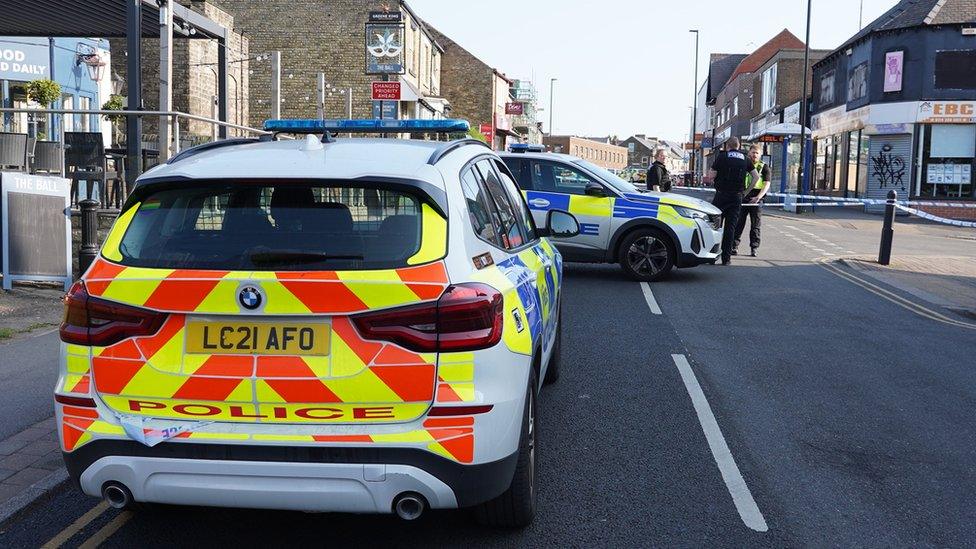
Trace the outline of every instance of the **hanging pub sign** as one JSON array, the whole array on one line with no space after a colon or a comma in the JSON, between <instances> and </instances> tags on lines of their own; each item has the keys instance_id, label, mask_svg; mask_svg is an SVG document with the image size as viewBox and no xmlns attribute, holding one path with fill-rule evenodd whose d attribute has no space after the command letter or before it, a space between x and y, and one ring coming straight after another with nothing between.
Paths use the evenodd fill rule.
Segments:
<instances>
[{"instance_id":1,"label":"hanging pub sign","mask_svg":"<svg viewBox=\"0 0 976 549\"><path fill-rule=\"evenodd\" d=\"M30 175L17 172L0 172L0 245L2 256L3 289L10 290L14 281L21 280L62 282L66 291L72 282L70 202L70 180L59 177Z\"/></svg>"},{"instance_id":2,"label":"hanging pub sign","mask_svg":"<svg viewBox=\"0 0 976 549\"><path fill-rule=\"evenodd\" d=\"M371 12L369 21L365 26L365 43L366 75L377 75L404 74L405 70L404 44L405 30L404 22L379 22L373 21L373 15L394 15L399 16L400 12Z\"/></svg>"}]
</instances>

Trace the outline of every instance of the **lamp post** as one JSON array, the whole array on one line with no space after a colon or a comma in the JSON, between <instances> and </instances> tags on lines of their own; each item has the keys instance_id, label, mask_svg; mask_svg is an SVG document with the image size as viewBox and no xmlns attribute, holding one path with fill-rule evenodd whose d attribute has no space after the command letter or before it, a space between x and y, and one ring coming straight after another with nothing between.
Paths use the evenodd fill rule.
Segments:
<instances>
[{"instance_id":1,"label":"lamp post","mask_svg":"<svg viewBox=\"0 0 976 549\"><path fill-rule=\"evenodd\" d=\"M808 0L807 4L806 34L805 38L803 79L801 99L801 114L800 121L801 125L800 146L800 166L798 171L797 188L797 195L805 194L804 181L807 169L806 162L806 129L807 119L809 115L808 110L808 80L807 75L809 68L809 57L810 25L811 18L812 0ZM801 213L801 207L796 207L797 213Z\"/></svg>"},{"instance_id":2,"label":"lamp post","mask_svg":"<svg viewBox=\"0 0 976 549\"><path fill-rule=\"evenodd\" d=\"M691 133L693 148L692 158L694 163L694 168L692 185L697 184L699 167L699 162L697 156L697 81L698 71L699 49L699 30L693 29L688 31L695 34L695 50L694 73L693 98L693 120Z\"/></svg>"},{"instance_id":3,"label":"lamp post","mask_svg":"<svg viewBox=\"0 0 976 549\"><path fill-rule=\"evenodd\" d=\"M550 93L549 116L549 135L552 136L553 134L553 98L554 84L557 79L552 77L550 80Z\"/></svg>"}]
</instances>

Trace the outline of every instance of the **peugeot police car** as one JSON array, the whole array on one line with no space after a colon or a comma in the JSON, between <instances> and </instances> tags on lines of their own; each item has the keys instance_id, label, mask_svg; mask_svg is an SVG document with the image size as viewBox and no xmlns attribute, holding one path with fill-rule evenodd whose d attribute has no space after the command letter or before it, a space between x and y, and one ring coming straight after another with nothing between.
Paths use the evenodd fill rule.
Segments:
<instances>
[{"instance_id":1,"label":"peugeot police car","mask_svg":"<svg viewBox=\"0 0 976 549\"><path fill-rule=\"evenodd\" d=\"M120 508L139 502L332 512L393 513L410 520L429 508L477 508L481 521L490 525L521 526L531 522L535 507L536 394L542 384L559 377L561 257L547 237L569 238L580 230L574 216L554 209L541 224L534 221L506 165L482 143L469 139L448 142L390 139L333 139L335 132L413 133L466 131L465 121L268 121L266 130L306 135L301 139L230 139L191 148L141 177L92 266L67 294L55 404L66 468L84 492Z\"/></svg>"},{"instance_id":2,"label":"peugeot police car","mask_svg":"<svg viewBox=\"0 0 976 549\"><path fill-rule=\"evenodd\" d=\"M641 192L631 183L592 163L567 154L536 152L527 145L521 144L500 155L515 175L535 219L541 222L551 210L567 210L578 218L581 229L579 235L568 238L557 238L553 240L567 261L619 263L630 276L643 281L655 281L666 277L675 267L684 268L714 262L720 257L722 234L720 210L705 201L675 193Z\"/></svg>"}]
</instances>

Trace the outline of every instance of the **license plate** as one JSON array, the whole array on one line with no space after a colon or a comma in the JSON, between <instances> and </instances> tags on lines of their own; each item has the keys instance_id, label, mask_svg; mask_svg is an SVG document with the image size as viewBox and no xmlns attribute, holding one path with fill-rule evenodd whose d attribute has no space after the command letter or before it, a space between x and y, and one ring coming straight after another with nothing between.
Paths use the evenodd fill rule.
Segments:
<instances>
[{"instance_id":1,"label":"license plate","mask_svg":"<svg viewBox=\"0 0 976 549\"><path fill-rule=\"evenodd\" d=\"M324 356L329 355L331 329L327 323L277 322L216 322L190 321L186 327L186 352L192 354L230 354Z\"/></svg>"}]
</instances>

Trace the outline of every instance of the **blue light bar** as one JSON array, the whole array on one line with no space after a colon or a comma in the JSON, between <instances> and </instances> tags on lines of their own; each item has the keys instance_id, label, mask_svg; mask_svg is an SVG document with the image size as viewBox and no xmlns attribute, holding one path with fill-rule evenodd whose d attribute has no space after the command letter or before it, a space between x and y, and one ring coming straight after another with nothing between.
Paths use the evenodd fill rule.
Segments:
<instances>
[{"instance_id":1,"label":"blue light bar","mask_svg":"<svg viewBox=\"0 0 976 549\"><path fill-rule=\"evenodd\" d=\"M279 120L267 120L264 124L264 129L269 132L303 134L341 133L465 133L469 130L470 126L466 120L455 119L420 120L416 119L400 120L362 119L335 119L331 120L309 119L281 119Z\"/></svg>"},{"instance_id":2,"label":"blue light bar","mask_svg":"<svg viewBox=\"0 0 976 549\"><path fill-rule=\"evenodd\" d=\"M540 144L516 143L509 146L509 152L517 153L534 152L546 152L545 146Z\"/></svg>"}]
</instances>

